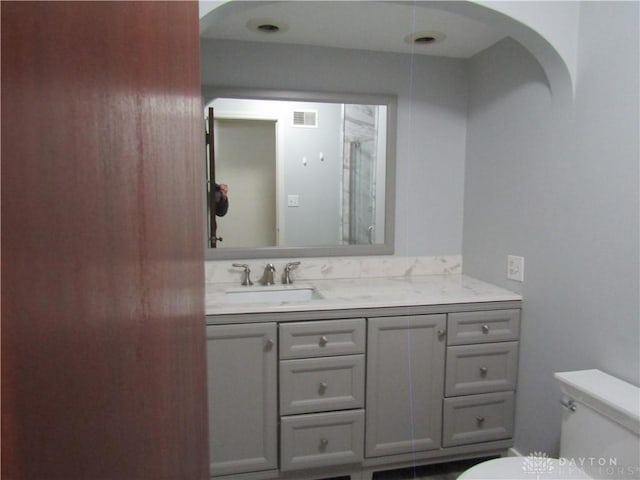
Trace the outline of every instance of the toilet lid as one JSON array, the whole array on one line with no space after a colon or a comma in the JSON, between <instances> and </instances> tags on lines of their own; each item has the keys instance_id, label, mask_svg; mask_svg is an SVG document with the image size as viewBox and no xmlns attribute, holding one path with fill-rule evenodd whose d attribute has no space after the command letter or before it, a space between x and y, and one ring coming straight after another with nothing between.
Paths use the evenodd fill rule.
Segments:
<instances>
[{"instance_id":1,"label":"toilet lid","mask_svg":"<svg viewBox=\"0 0 640 480\"><path fill-rule=\"evenodd\" d=\"M570 480L579 479L584 480L590 478L581 469L561 463L556 459L544 457L526 457L508 457L495 459L480 463L472 467L459 476L457 480L563 480Z\"/></svg>"}]
</instances>

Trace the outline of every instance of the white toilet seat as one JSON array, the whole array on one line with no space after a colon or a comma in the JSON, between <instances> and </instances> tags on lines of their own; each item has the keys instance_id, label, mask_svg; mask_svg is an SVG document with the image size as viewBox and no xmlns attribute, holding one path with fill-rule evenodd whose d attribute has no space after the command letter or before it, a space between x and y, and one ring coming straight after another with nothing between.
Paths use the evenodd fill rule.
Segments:
<instances>
[{"instance_id":1,"label":"white toilet seat","mask_svg":"<svg viewBox=\"0 0 640 480\"><path fill-rule=\"evenodd\" d=\"M584 480L592 478L583 471L576 467L560 463L558 459L547 458L515 457L505 457L486 461L472 467L459 476L457 480L579 480Z\"/></svg>"}]
</instances>

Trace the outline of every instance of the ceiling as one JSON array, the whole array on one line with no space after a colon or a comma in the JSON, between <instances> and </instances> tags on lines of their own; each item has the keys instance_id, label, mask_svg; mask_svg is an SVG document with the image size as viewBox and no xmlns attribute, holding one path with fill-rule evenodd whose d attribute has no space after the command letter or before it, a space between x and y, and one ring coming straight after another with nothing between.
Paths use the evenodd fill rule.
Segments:
<instances>
[{"instance_id":1,"label":"ceiling","mask_svg":"<svg viewBox=\"0 0 640 480\"><path fill-rule=\"evenodd\" d=\"M201 19L201 37L207 39L219 39L268 42L307 45L462 58L469 58L505 37L504 33L491 29L481 22L437 8L444 3L421 0L412 2L396 1L268 1L254 1L234 0L223 4ZM440 32L446 37L440 42L426 44L407 43L404 38L416 31L437 37ZM265 23L278 25L282 28L276 33L267 33L250 30L246 25L252 21L259 24Z\"/></svg>"}]
</instances>

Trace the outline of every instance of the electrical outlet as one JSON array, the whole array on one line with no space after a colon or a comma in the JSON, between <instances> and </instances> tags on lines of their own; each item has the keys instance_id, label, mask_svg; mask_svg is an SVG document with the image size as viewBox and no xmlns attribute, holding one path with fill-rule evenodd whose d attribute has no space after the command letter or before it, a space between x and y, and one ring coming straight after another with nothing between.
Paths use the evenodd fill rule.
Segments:
<instances>
[{"instance_id":1,"label":"electrical outlet","mask_svg":"<svg viewBox=\"0 0 640 480\"><path fill-rule=\"evenodd\" d=\"M508 255L507 260L507 278L511 280L522 282L524 281L524 257L511 255Z\"/></svg>"},{"instance_id":2,"label":"electrical outlet","mask_svg":"<svg viewBox=\"0 0 640 480\"><path fill-rule=\"evenodd\" d=\"M299 195L288 195L287 200L287 206L290 207L299 207Z\"/></svg>"}]
</instances>

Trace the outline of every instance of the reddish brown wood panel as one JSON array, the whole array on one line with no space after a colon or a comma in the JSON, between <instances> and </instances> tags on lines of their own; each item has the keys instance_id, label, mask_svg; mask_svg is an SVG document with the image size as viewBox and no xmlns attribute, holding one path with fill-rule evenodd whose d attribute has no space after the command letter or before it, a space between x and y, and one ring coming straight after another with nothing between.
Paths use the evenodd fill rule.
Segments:
<instances>
[{"instance_id":1,"label":"reddish brown wood panel","mask_svg":"<svg viewBox=\"0 0 640 480\"><path fill-rule=\"evenodd\" d=\"M2 271L2 479L171 480L208 478L206 399L202 203L202 162L204 155L200 77L197 3L191 2L1 2L2 118L1 237Z\"/></svg>"}]
</instances>

